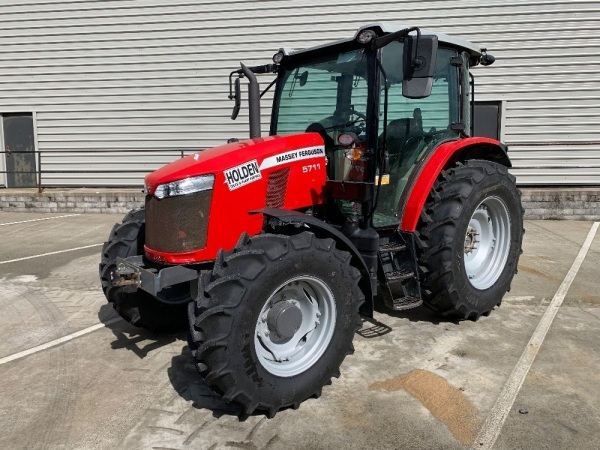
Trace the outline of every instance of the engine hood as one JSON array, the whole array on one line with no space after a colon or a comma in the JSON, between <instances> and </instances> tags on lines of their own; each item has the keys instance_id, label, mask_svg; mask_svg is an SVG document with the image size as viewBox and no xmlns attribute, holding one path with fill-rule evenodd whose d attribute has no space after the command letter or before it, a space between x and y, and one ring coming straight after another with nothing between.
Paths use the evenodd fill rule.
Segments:
<instances>
[{"instance_id":1,"label":"engine hood","mask_svg":"<svg viewBox=\"0 0 600 450\"><path fill-rule=\"evenodd\" d=\"M293 135L279 136L271 136L240 141L197 152L166 165L146 176L145 181L146 192L152 195L159 185L191 177L210 174L219 174L243 164L256 161L260 171L267 165L271 165L272 161L266 159L284 153L288 154L292 151L325 145L319 133L302 133Z\"/></svg>"}]
</instances>

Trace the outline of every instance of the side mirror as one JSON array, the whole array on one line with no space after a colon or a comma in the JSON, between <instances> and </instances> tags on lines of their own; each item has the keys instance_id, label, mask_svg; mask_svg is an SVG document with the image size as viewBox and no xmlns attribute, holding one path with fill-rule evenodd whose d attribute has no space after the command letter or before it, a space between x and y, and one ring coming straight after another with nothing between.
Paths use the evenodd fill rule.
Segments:
<instances>
[{"instance_id":1,"label":"side mirror","mask_svg":"<svg viewBox=\"0 0 600 450\"><path fill-rule=\"evenodd\" d=\"M404 71L403 86L403 96L412 99L420 99L428 97L431 93L433 82L438 45L438 36L430 35L425 36L406 36L404 40L404 59L403 63Z\"/></svg>"},{"instance_id":2,"label":"side mirror","mask_svg":"<svg viewBox=\"0 0 600 450\"><path fill-rule=\"evenodd\" d=\"M231 117L232 121L236 119L239 113L241 106L241 82L239 77L235 79L234 87L235 86L234 100L235 102Z\"/></svg>"}]
</instances>

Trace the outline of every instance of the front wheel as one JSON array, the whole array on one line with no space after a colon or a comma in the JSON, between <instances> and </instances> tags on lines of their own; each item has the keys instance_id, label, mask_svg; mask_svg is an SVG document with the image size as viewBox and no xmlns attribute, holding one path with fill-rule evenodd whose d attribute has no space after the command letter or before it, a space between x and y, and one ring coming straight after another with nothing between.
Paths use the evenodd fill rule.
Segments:
<instances>
[{"instance_id":1,"label":"front wheel","mask_svg":"<svg viewBox=\"0 0 600 450\"><path fill-rule=\"evenodd\" d=\"M309 231L292 236L265 234L241 240L235 249L218 258L212 273L201 277L196 301L189 305L190 345L198 369L209 385L227 400L240 405L247 415L258 409L272 416L283 407L296 407L307 398L319 396L324 385L340 375L339 368L346 355L353 352L352 338L361 324L358 310L365 298L358 287L361 272L350 264L350 254L337 249L332 239L319 239Z\"/></svg>"},{"instance_id":2,"label":"front wheel","mask_svg":"<svg viewBox=\"0 0 600 450\"><path fill-rule=\"evenodd\" d=\"M476 320L482 315L487 315L495 306L499 305L505 292L509 290L512 279L516 272L523 236L523 211L520 198L520 193L515 184L515 179L502 164L482 160L469 160L465 164L459 163L443 172L435 184L423 211L418 231L422 245L419 256L422 290L424 303L441 314Z\"/></svg>"}]
</instances>

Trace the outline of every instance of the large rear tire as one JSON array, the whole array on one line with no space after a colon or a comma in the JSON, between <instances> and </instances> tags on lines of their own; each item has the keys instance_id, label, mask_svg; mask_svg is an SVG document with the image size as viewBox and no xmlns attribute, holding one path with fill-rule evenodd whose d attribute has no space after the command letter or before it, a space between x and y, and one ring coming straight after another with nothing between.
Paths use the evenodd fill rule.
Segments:
<instances>
[{"instance_id":1,"label":"large rear tire","mask_svg":"<svg viewBox=\"0 0 600 450\"><path fill-rule=\"evenodd\" d=\"M337 249L332 239L319 239L309 231L292 236L265 234L249 238L243 237L233 251L220 253L212 272L200 278L197 300L189 305L190 347L198 369L208 384L228 401L239 404L246 416L256 410L265 411L271 418L280 408L295 407L308 398L320 396L322 387L341 374L339 369L346 355L353 353L352 338L361 325L359 309L365 298L358 286L361 272L350 264L350 253Z\"/></svg>"},{"instance_id":2,"label":"large rear tire","mask_svg":"<svg viewBox=\"0 0 600 450\"><path fill-rule=\"evenodd\" d=\"M481 160L469 160L465 164L459 163L441 173L433 188L422 214L418 230L421 244L419 255L423 299L425 304L441 314L476 320L482 315L488 315L495 306L499 306L504 295L510 289L510 285L517 268L523 236L523 212L520 193L515 184L515 179L502 164Z\"/></svg>"},{"instance_id":3,"label":"large rear tire","mask_svg":"<svg viewBox=\"0 0 600 450\"><path fill-rule=\"evenodd\" d=\"M123 287L115 286L113 282L116 268L115 261L117 257L125 258L143 254L143 250L145 234L145 208L131 210L120 223L114 225L108 240L103 246L99 269L102 288L109 303L123 319L135 326L155 332L169 332L185 329L187 321L187 303L192 300L188 290L176 288L161 293L161 300L141 290L133 292L126 292Z\"/></svg>"}]
</instances>

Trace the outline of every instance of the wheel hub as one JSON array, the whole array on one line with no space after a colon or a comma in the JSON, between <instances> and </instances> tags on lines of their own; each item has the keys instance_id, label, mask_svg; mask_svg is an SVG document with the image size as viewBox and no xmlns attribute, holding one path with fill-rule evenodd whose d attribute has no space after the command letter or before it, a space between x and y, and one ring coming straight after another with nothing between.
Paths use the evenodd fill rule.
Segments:
<instances>
[{"instance_id":1,"label":"wheel hub","mask_svg":"<svg viewBox=\"0 0 600 450\"><path fill-rule=\"evenodd\" d=\"M510 247L510 230L511 226L510 219L506 205L499 197L492 196L485 199L475 209L469 222L465 236L464 245L464 265L467 277L474 287L481 290L491 287L498 279L502 273L507 260Z\"/></svg>"},{"instance_id":2,"label":"wheel hub","mask_svg":"<svg viewBox=\"0 0 600 450\"><path fill-rule=\"evenodd\" d=\"M464 253L468 254L476 250L478 241L477 238L479 234L475 228L469 227L467 231L465 240L464 249Z\"/></svg>"},{"instance_id":3,"label":"wheel hub","mask_svg":"<svg viewBox=\"0 0 600 450\"><path fill-rule=\"evenodd\" d=\"M296 300L289 300L287 301L281 301L275 304L269 311L267 317L267 325L273 340L276 336L280 339L288 339L294 336L302 324L302 312L298 306Z\"/></svg>"},{"instance_id":4,"label":"wheel hub","mask_svg":"<svg viewBox=\"0 0 600 450\"><path fill-rule=\"evenodd\" d=\"M278 287L266 301L259 314L255 332L255 348L261 365L271 373L278 376L289 377L303 372L313 365L325 351L333 335L336 319L335 297L325 282L313 276L303 275L292 279Z\"/></svg>"}]
</instances>

